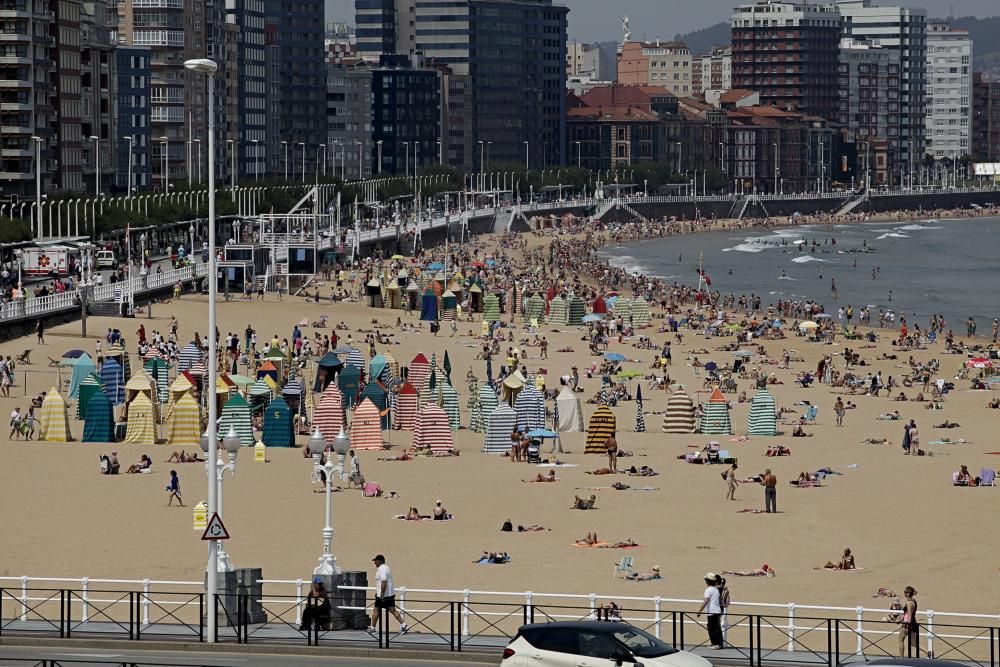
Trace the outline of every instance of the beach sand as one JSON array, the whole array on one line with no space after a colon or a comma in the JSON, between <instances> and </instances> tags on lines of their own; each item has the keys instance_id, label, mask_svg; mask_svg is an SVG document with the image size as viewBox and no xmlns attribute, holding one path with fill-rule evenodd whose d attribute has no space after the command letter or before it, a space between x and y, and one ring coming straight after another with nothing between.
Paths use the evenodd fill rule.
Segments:
<instances>
[{"instance_id":1,"label":"beach sand","mask_svg":"<svg viewBox=\"0 0 1000 667\"><path fill-rule=\"evenodd\" d=\"M804 390L791 382L794 372L815 368L820 354L839 354L845 342L823 347L794 338L763 343L774 360L788 347L806 359L776 373L785 383L771 388L780 407L805 398L821 406L813 438L791 438L791 426L782 436L729 443L728 437L662 434L660 415L646 414L647 433L634 434L635 403L616 406L619 445L636 456L620 459L620 467L649 465L662 474L655 477L592 477L583 471L606 466L606 457L583 455L585 433L563 434L564 460L578 466L558 469L558 484L525 484L520 481L548 469L479 453L484 436L464 429L454 435L461 457L378 463L376 451L359 454L366 478L402 495L402 500L370 499L355 491L334 494L334 551L342 568L371 570L374 554L386 553L398 587L588 593L627 596L700 597L704 572L772 566L776 578L730 578L733 600L846 606L886 604L871 597L879 587L917 587L922 609L996 613L997 563L993 534L998 488L953 488L950 474L964 463L973 471L1000 465L993 439L997 413L984 408L992 392L970 392L961 380L941 411L924 410L923 404L857 396L843 428L834 427L834 394L822 383ZM192 526L192 506L207 496L203 464L165 464L171 447L116 445L123 469L147 452L155 461L152 475L99 476L97 454L110 452L112 445L13 442L0 432L0 494L6 537L0 575L143 578L201 581L206 549ZM237 567L261 567L267 579L308 578L320 555L325 496L311 491L312 462L299 449L268 449L268 464L254 462L252 452L241 452L236 475L225 480L225 523L233 538L225 546ZM165 331L171 314L179 318L181 341L206 330L207 298L187 294L178 301L154 307L152 320L88 319L90 338L81 340L79 322L49 329L44 346L34 346L34 337L0 343L0 354L13 355L33 346L34 365L19 365L14 397L0 400L4 415L56 384L56 373L44 361L77 347L92 354L96 337L112 326L121 328L134 354L137 325ZM400 312L268 296L266 303L234 301L217 305L221 335L253 325L260 340L289 336L293 323L325 313L349 324L356 342L373 317L393 326ZM466 368L485 378L485 362L475 361L480 323L460 323L458 336L400 333L389 350L404 365L418 352L449 354L465 427ZM737 502L725 501L724 466L690 466L675 457L714 438L739 459L741 478L770 467L778 477L778 515L742 514L742 507L763 507L763 488L749 484L738 487ZM590 365L582 330L542 328L549 341L549 360L539 361L537 348L529 348L528 369L546 368L549 387L573 365ZM674 347L671 373L692 393L704 389L683 361L695 347L712 349L729 341L688 335ZM928 457L901 456L902 422L877 421L878 413L896 410L917 422ZM613 564L627 552L640 572L659 564L666 578L637 584L611 578ZM392 518L412 505L427 515L438 498L457 517L451 522L405 522ZM573 541L594 530L606 542L632 538L643 546L628 551L576 548ZM845 474L827 478L822 488L794 489L787 480L825 465ZM942 354L943 344L912 354L919 360L942 359L941 378L952 379L965 358ZM830 572L813 570L851 546L862 572ZM164 489L170 469L179 471L186 508L167 507ZM655 354L624 343L609 347L641 362L624 365L645 372ZM512 562L501 567L472 564L483 550L509 552ZM516 525L540 524L552 530L523 534L498 532L508 517ZM573 496L594 493L599 498L596 511L570 511ZM646 412L663 410L668 394L643 388ZM617 479L634 486L659 487L659 491L582 490L577 487L607 487ZM876 361L869 368L899 377L908 352L896 362ZM748 403L731 410L734 433L745 432ZM868 361L889 350L890 333L884 330L877 348L861 350ZM409 431L385 433L395 452L411 443ZM768 444L788 445L791 457L764 458ZM967 439L970 445L928 446L938 436ZM583 380L586 400L600 387L599 378ZM888 447L859 444L867 437L890 438ZM714 352L699 358L731 362L731 352ZM963 426L949 431L931 428L947 418ZM655 334L655 325L644 331L658 347L667 334ZM82 435L82 422L71 421L74 437ZM554 352L571 345L575 354ZM586 419L595 406L583 404ZM739 387L753 395L749 381Z\"/></svg>"}]
</instances>

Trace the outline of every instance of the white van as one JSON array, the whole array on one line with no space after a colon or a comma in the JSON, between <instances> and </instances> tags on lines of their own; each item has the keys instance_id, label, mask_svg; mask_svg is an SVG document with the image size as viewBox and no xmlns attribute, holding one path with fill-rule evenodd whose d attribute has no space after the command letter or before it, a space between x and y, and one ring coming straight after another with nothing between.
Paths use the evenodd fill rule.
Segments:
<instances>
[{"instance_id":1,"label":"white van","mask_svg":"<svg viewBox=\"0 0 1000 667\"><path fill-rule=\"evenodd\" d=\"M116 268L114 252L110 250L101 250L96 253L96 264L98 268Z\"/></svg>"}]
</instances>

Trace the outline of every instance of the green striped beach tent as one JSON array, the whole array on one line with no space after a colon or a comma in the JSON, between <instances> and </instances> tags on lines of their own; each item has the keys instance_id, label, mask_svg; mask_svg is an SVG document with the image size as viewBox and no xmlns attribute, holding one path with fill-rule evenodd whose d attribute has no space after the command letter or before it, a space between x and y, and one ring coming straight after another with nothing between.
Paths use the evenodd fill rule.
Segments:
<instances>
[{"instance_id":1,"label":"green striped beach tent","mask_svg":"<svg viewBox=\"0 0 1000 667\"><path fill-rule=\"evenodd\" d=\"M481 386L478 392L477 401L473 407L470 422L470 429L474 432L485 432L491 416L498 404L498 399L494 390L488 384Z\"/></svg>"},{"instance_id":2,"label":"green striped beach tent","mask_svg":"<svg viewBox=\"0 0 1000 667\"><path fill-rule=\"evenodd\" d=\"M727 400L720 389L716 386L705 405L700 425L700 432L704 434L713 434L720 435L732 433L732 429Z\"/></svg>"},{"instance_id":3,"label":"green striped beach tent","mask_svg":"<svg viewBox=\"0 0 1000 667\"><path fill-rule=\"evenodd\" d=\"M530 322L534 319L541 323L545 310L545 301L543 297L536 292L526 302L523 312L525 321Z\"/></svg>"},{"instance_id":4,"label":"green striped beach tent","mask_svg":"<svg viewBox=\"0 0 1000 667\"><path fill-rule=\"evenodd\" d=\"M448 417L450 431L457 431L461 429L460 418L460 411L458 398L456 390L447 381L442 378L438 391L438 403Z\"/></svg>"},{"instance_id":5,"label":"green striped beach tent","mask_svg":"<svg viewBox=\"0 0 1000 667\"><path fill-rule=\"evenodd\" d=\"M583 324L583 318L586 313L586 306L583 300L577 296L573 296L568 299L567 307L568 313L567 324L571 326L578 326Z\"/></svg>"},{"instance_id":6,"label":"green striped beach tent","mask_svg":"<svg viewBox=\"0 0 1000 667\"><path fill-rule=\"evenodd\" d=\"M547 320L549 324L564 326L568 324L568 309L566 300L561 295L557 295L549 303L550 308Z\"/></svg>"},{"instance_id":7,"label":"green striped beach tent","mask_svg":"<svg viewBox=\"0 0 1000 667\"><path fill-rule=\"evenodd\" d=\"M632 326L636 328L648 327L651 321L651 316L649 304L644 298L640 297L633 301L631 310Z\"/></svg>"},{"instance_id":8,"label":"green striped beach tent","mask_svg":"<svg viewBox=\"0 0 1000 667\"><path fill-rule=\"evenodd\" d=\"M249 404L240 394L236 393L223 405L221 420L218 432L219 437L225 438L231 425L239 437L243 447L251 447L255 445Z\"/></svg>"},{"instance_id":9,"label":"green striped beach tent","mask_svg":"<svg viewBox=\"0 0 1000 667\"><path fill-rule=\"evenodd\" d=\"M77 406L77 418L80 420L85 420L90 400L97 391L101 391L102 384L97 374L92 372L82 379L78 387Z\"/></svg>"},{"instance_id":10,"label":"green striped beach tent","mask_svg":"<svg viewBox=\"0 0 1000 667\"><path fill-rule=\"evenodd\" d=\"M501 401L492 413L489 418L482 452L488 454L501 454L510 450L511 444L510 436L517 422L517 415L513 408Z\"/></svg>"},{"instance_id":11,"label":"green striped beach tent","mask_svg":"<svg viewBox=\"0 0 1000 667\"><path fill-rule=\"evenodd\" d=\"M631 316L632 302L631 300L620 295L615 301L612 308L612 311L615 317L621 317L627 322Z\"/></svg>"},{"instance_id":12,"label":"green striped beach tent","mask_svg":"<svg viewBox=\"0 0 1000 667\"><path fill-rule=\"evenodd\" d=\"M765 389L760 389L751 401L747 425L747 431L749 435L772 436L777 434L776 402L772 394Z\"/></svg>"},{"instance_id":13,"label":"green striped beach tent","mask_svg":"<svg viewBox=\"0 0 1000 667\"><path fill-rule=\"evenodd\" d=\"M483 320L487 322L495 322L500 321L500 308L499 297L495 294L489 294L484 298L483 315Z\"/></svg>"}]
</instances>

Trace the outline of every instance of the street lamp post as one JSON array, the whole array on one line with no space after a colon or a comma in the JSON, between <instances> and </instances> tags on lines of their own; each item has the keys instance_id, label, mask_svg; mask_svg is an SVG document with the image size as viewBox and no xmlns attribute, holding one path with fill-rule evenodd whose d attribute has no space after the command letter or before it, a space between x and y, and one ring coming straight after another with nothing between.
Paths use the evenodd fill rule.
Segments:
<instances>
[{"instance_id":1,"label":"street lamp post","mask_svg":"<svg viewBox=\"0 0 1000 667\"><path fill-rule=\"evenodd\" d=\"M163 153L162 156L162 178L164 186L163 191L164 195L169 193L169 140L167 136L162 136L158 139L160 140Z\"/></svg>"},{"instance_id":2,"label":"street lamp post","mask_svg":"<svg viewBox=\"0 0 1000 667\"><path fill-rule=\"evenodd\" d=\"M582 166L582 162L581 143L580 141L575 141L578 151L578 168Z\"/></svg>"},{"instance_id":3,"label":"street lamp post","mask_svg":"<svg viewBox=\"0 0 1000 667\"><path fill-rule=\"evenodd\" d=\"M215 214L215 171L214 158L215 124L214 109L215 75L219 67L214 61L207 59L193 59L185 62L186 69L206 74L208 89L208 243L209 266L207 274L209 292L208 315L208 392L208 413L206 439L211 445L206 453L209 471L217 468L216 424L217 414L215 377L219 374L217 370L216 305L217 292ZM208 606L208 643L215 643L217 631L216 599L218 584L218 573L217 556L219 549L218 541L210 539L208 549L207 586ZM210 480L208 492L208 512L211 517L218 510L218 486Z\"/></svg>"},{"instance_id":4,"label":"street lamp post","mask_svg":"<svg viewBox=\"0 0 1000 667\"><path fill-rule=\"evenodd\" d=\"M42 215L41 204L42 200L41 185L41 146L42 140L40 136L32 136L31 139L35 144L36 151L35 161L36 189L35 208L37 215L37 237L42 238L44 237L42 230Z\"/></svg>"},{"instance_id":5,"label":"street lamp post","mask_svg":"<svg viewBox=\"0 0 1000 667\"><path fill-rule=\"evenodd\" d=\"M356 144L358 147L359 157L359 169L358 180L360 181L363 176L363 157L362 142L356 139Z\"/></svg>"},{"instance_id":6,"label":"street lamp post","mask_svg":"<svg viewBox=\"0 0 1000 667\"><path fill-rule=\"evenodd\" d=\"M202 164L201 138L195 138L191 141L197 145L196 157L197 163L197 181L199 184L203 181Z\"/></svg>"},{"instance_id":7,"label":"street lamp post","mask_svg":"<svg viewBox=\"0 0 1000 667\"><path fill-rule=\"evenodd\" d=\"M525 149L525 169L527 173L529 169L529 141L525 140L523 142Z\"/></svg>"},{"instance_id":8,"label":"street lamp post","mask_svg":"<svg viewBox=\"0 0 1000 667\"><path fill-rule=\"evenodd\" d=\"M404 177L409 177L409 153L410 141L402 141L405 148L405 162Z\"/></svg>"},{"instance_id":9,"label":"street lamp post","mask_svg":"<svg viewBox=\"0 0 1000 667\"><path fill-rule=\"evenodd\" d=\"M217 490L218 500L218 512L220 519L224 517L223 493L225 472L229 471L233 477L237 466L237 457L242 444L233 426L231 426L223 439L223 445L228 455L228 463L217 457L214 474L206 461L206 474L210 485L214 484ZM216 567L216 572L233 572L233 567L229 556L221 543L217 552ZM199 445L207 455L210 448L210 439L207 431L200 439ZM218 445L216 441L211 448L218 450Z\"/></svg>"},{"instance_id":10,"label":"street lamp post","mask_svg":"<svg viewBox=\"0 0 1000 667\"><path fill-rule=\"evenodd\" d=\"M95 162L95 197L100 197L101 192L100 189L100 139L97 135L92 135L88 138L94 142Z\"/></svg>"},{"instance_id":11,"label":"street lamp post","mask_svg":"<svg viewBox=\"0 0 1000 667\"><path fill-rule=\"evenodd\" d=\"M130 198L133 194L133 153L134 137L128 136L124 138L128 143L128 148L127 193Z\"/></svg>"},{"instance_id":12,"label":"street lamp post","mask_svg":"<svg viewBox=\"0 0 1000 667\"><path fill-rule=\"evenodd\" d=\"M327 144L323 143L319 144L318 151L322 150L322 155L323 175L325 179L327 176ZM319 159L317 157L317 173L318 171L319 163ZM318 176L317 181L318 183Z\"/></svg>"},{"instance_id":13,"label":"street lamp post","mask_svg":"<svg viewBox=\"0 0 1000 667\"><path fill-rule=\"evenodd\" d=\"M479 184L477 189L481 191L483 188L483 179L485 160L485 142L479 139L478 143L480 147L481 152L480 167L479 180Z\"/></svg>"},{"instance_id":14,"label":"street lamp post","mask_svg":"<svg viewBox=\"0 0 1000 667\"><path fill-rule=\"evenodd\" d=\"M376 142L377 148L377 163L376 173L381 175L382 169L382 160L383 140L379 140Z\"/></svg>"},{"instance_id":15,"label":"street lamp post","mask_svg":"<svg viewBox=\"0 0 1000 667\"><path fill-rule=\"evenodd\" d=\"M281 143L284 148L284 179L287 183L289 177L288 174L289 159L288 156L288 141L282 141Z\"/></svg>"},{"instance_id":16,"label":"street lamp post","mask_svg":"<svg viewBox=\"0 0 1000 667\"><path fill-rule=\"evenodd\" d=\"M230 156L230 171L231 193L231 199L234 203L236 200L236 160L235 141L231 139L227 139L226 141Z\"/></svg>"},{"instance_id":17,"label":"street lamp post","mask_svg":"<svg viewBox=\"0 0 1000 667\"><path fill-rule=\"evenodd\" d=\"M253 146L254 158L254 169L255 181L259 183L259 140L253 139L251 142Z\"/></svg>"},{"instance_id":18,"label":"street lamp post","mask_svg":"<svg viewBox=\"0 0 1000 667\"><path fill-rule=\"evenodd\" d=\"M332 444L338 460L335 466L332 455L328 454L324 465L320 465L320 454L325 448L325 440L317 428L309 439L309 450L314 456L316 473L322 472L325 477L326 505L325 512L325 523L322 531L323 545L323 551L318 564L314 571L314 575L329 576L341 573L332 551L333 528L332 523L332 497L334 473L339 473L342 479L345 473L344 464L345 456L350 447L350 441L342 428Z\"/></svg>"}]
</instances>

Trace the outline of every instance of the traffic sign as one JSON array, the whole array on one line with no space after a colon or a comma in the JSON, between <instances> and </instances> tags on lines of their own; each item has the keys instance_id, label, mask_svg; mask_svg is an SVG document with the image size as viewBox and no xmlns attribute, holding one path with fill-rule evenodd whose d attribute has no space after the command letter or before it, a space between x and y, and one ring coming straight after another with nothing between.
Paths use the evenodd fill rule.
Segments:
<instances>
[{"instance_id":1,"label":"traffic sign","mask_svg":"<svg viewBox=\"0 0 1000 667\"><path fill-rule=\"evenodd\" d=\"M217 512L213 514L206 527L201 539L206 541L227 540L230 536Z\"/></svg>"}]
</instances>

